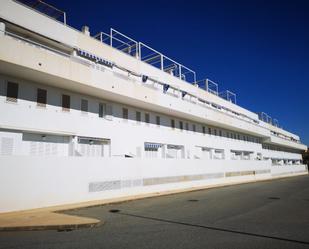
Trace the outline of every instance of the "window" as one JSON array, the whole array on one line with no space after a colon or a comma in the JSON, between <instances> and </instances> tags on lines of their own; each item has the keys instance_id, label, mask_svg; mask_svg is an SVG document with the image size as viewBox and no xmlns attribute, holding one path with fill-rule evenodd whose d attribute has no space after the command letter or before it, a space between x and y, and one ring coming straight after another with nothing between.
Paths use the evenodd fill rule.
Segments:
<instances>
[{"instance_id":1,"label":"window","mask_svg":"<svg viewBox=\"0 0 309 249\"><path fill-rule=\"evenodd\" d=\"M214 130L214 134L216 137L217 133L217 130L215 128Z\"/></svg>"},{"instance_id":2,"label":"window","mask_svg":"<svg viewBox=\"0 0 309 249\"><path fill-rule=\"evenodd\" d=\"M168 158L184 158L184 146L178 145L169 145L168 143L165 157Z\"/></svg>"},{"instance_id":3,"label":"window","mask_svg":"<svg viewBox=\"0 0 309 249\"><path fill-rule=\"evenodd\" d=\"M62 110L65 111L70 111L70 96L68 95L64 95L63 93L62 98Z\"/></svg>"},{"instance_id":4,"label":"window","mask_svg":"<svg viewBox=\"0 0 309 249\"><path fill-rule=\"evenodd\" d=\"M192 131L195 132L196 132L196 125L194 124L192 124Z\"/></svg>"},{"instance_id":5,"label":"window","mask_svg":"<svg viewBox=\"0 0 309 249\"><path fill-rule=\"evenodd\" d=\"M183 122L181 121L179 121L179 129L182 130L183 130Z\"/></svg>"},{"instance_id":6,"label":"window","mask_svg":"<svg viewBox=\"0 0 309 249\"><path fill-rule=\"evenodd\" d=\"M113 108L112 104L106 104L106 115L103 117L107 118L105 119L111 121L113 120Z\"/></svg>"},{"instance_id":7,"label":"window","mask_svg":"<svg viewBox=\"0 0 309 249\"><path fill-rule=\"evenodd\" d=\"M189 124L187 122L186 124L185 127L186 125L186 130L189 131Z\"/></svg>"},{"instance_id":8,"label":"window","mask_svg":"<svg viewBox=\"0 0 309 249\"><path fill-rule=\"evenodd\" d=\"M122 115L123 119L126 119L127 121L128 117L128 109L127 108L123 108L122 111Z\"/></svg>"},{"instance_id":9,"label":"window","mask_svg":"<svg viewBox=\"0 0 309 249\"><path fill-rule=\"evenodd\" d=\"M237 134L237 139L240 140L240 134Z\"/></svg>"},{"instance_id":10,"label":"window","mask_svg":"<svg viewBox=\"0 0 309 249\"><path fill-rule=\"evenodd\" d=\"M173 128L174 130L175 126L175 120L173 119L171 119L171 128Z\"/></svg>"},{"instance_id":11,"label":"window","mask_svg":"<svg viewBox=\"0 0 309 249\"><path fill-rule=\"evenodd\" d=\"M78 137L78 142L74 148L74 155L84 157L100 157L109 156L110 154L110 140L101 138L82 137Z\"/></svg>"},{"instance_id":12,"label":"window","mask_svg":"<svg viewBox=\"0 0 309 249\"><path fill-rule=\"evenodd\" d=\"M145 157L148 158L160 158L162 155L162 149L161 149L163 145L162 144L152 143L148 143L148 142L144 144Z\"/></svg>"},{"instance_id":13,"label":"window","mask_svg":"<svg viewBox=\"0 0 309 249\"><path fill-rule=\"evenodd\" d=\"M222 149L215 149L214 152L213 158L216 159L224 159L224 150Z\"/></svg>"},{"instance_id":14,"label":"window","mask_svg":"<svg viewBox=\"0 0 309 249\"><path fill-rule=\"evenodd\" d=\"M6 100L12 102L17 102L18 96L18 85L17 83L9 82L8 81L7 88L7 96Z\"/></svg>"},{"instance_id":15,"label":"window","mask_svg":"<svg viewBox=\"0 0 309 249\"><path fill-rule=\"evenodd\" d=\"M82 99L81 102L81 111L84 112L88 112L88 100Z\"/></svg>"},{"instance_id":16,"label":"window","mask_svg":"<svg viewBox=\"0 0 309 249\"><path fill-rule=\"evenodd\" d=\"M227 134L227 138L229 138L229 132L227 132L226 136Z\"/></svg>"},{"instance_id":17,"label":"window","mask_svg":"<svg viewBox=\"0 0 309 249\"><path fill-rule=\"evenodd\" d=\"M145 123L148 124L150 123L150 117L149 113L145 113Z\"/></svg>"},{"instance_id":18,"label":"window","mask_svg":"<svg viewBox=\"0 0 309 249\"><path fill-rule=\"evenodd\" d=\"M136 120L137 122L141 122L141 112L137 111L136 112Z\"/></svg>"},{"instance_id":19,"label":"window","mask_svg":"<svg viewBox=\"0 0 309 249\"><path fill-rule=\"evenodd\" d=\"M208 130L208 132L211 136L211 128L209 126Z\"/></svg>"},{"instance_id":20,"label":"window","mask_svg":"<svg viewBox=\"0 0 309 249\"><path fill-rule=\"evenodd\" d=\"M222 130L219 130L219 136L222 136Z\"/></svg>"},{"instance_id":21,"label":"window","mask_svg":"<svg viewBox=\"0 0 309 249\"><path fill-rule=\"evenodd\" d=\"M106 113L106 105L107 104L99 103L99 117L101 118L105 117Z\"/></svg>"},{"instance_id":22,"label":"window","mask_svg":"<svg viewBox=\"0 0 309 249\"><path fill-rule=\"evenodd\" d=\"M159 127L160 123L160 116L156 116L156 123Z\"/></svg>"},{"instance_id":23,"label":"window","mask_svg":"<svg viewBox=\"0 0 309 249\"><path fill-rule=\"evenodd\" d=\"M44 89L42 89L38 88L37 91L37 106L44 107L46 106L47 100L47 91Z\"/></svg>"},{"instance_id":24,"label":"window","mask_svg":"<svg viewBox=\"0 0 309 249\"><path fill-rule=\"evenodd\" d=\"M206 134L206 129L204 125L202 128L203 135L204 134Z\"/></svg>"}]
</instances>

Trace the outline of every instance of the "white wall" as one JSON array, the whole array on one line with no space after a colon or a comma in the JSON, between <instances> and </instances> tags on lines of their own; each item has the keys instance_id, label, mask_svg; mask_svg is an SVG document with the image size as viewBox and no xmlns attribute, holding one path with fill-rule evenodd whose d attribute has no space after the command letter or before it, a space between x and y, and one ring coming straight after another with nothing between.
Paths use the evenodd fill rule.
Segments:
<instances>
[{"instance_id":1,"label":"white wall","mask_svg":"<svg viewBox=\"0 0 309 249\"><path fill-rule=\"evenodd\" d=\"M292 165L288 165L280 166L282 165L271 166L271 172L272 176L283 176L289 174L294 174L306 172L308 173L308 170L307 165L296 165L290 166Z\"/></svg>"},{"instance_id":2,"label":"white wall","mask_svg":"<svg viewBox=\"0 0 309 249\"><path fill-rule=\"evenodd\" d=\"M229 182L235 180L253 180L260 177L270 177L270 166L269 162L263 161L253 161L250 163L243 161L203 160L167 159L154 159L104 158L49 157L17 156L0 156L0 168L1 172L0 177L0 212L12 211L78 202L93 200L112 198L142 193L146 193L198 186L203 186L211 184ZM253 176L253 175L223 178L211 178L204 180L176 182L167 184L143 186L141 184L143 179L154 178L158 178L170 176L188 176L206 174L214 174L227 172L248 171L254 170L269 170L269 173ZM123 187L118 190L109 190L94 192L89 192L89 184L97 182L113 181L120 180L123 182L129 180L134 180L140 183L135 187Z\"/></svg>"},{"instance_id":3,"label":"white wall","mask_svg":"<svg viewBox=\"0 0 309 249\"><path fill-rule=\"evenodd\" d=\"M62 135L67 134L67 136L72 135L110 139L111 141L111 155L137 154L137 148L143 150L144 142L154 142L166 144L181 145L185 145L186 158L189 156L193 158L196 146L201 146L219 149L225 149L225 158L230 158L229 153L230 149L255 151L257 153L261 152L262 148L260 143L238 140L219 136L219 129L224 137L228 131L211 126L173 117L158 113L150 112L137 107L128 106L117 103L111 103L107 101L89 96L71 92L61 89L29 82L13 78L5 77L0 77L0 110L2 114L0 117L0 127L39 133L40 134L49 133ZM6 87L7 81L11 81L19 83L19 97L17 103L10 103L6 101ZM113 110L113 116L111 120L99 118L98 113L99 103L108 103L112 104ZM42 88L47 90L47 104L46 108L38 107L36 101L36 92L38 87ZM63 112L61 105L61 94L67 94L71 96L71 107L70 112ZM88 111L86 114L81 112L80 107L81 99L88 99ZM122 115L122 107L128 108L129 112L129 120L123 120ZM207 133L210 126L213 134L214 127L217 131L217 136L207 134L203 134L202 126L204 126ZM142 122L138 123L136 120L136 110L141 112ZM150 113L150 124L145 124L145 113ZM161 126L156 126L156 115L160 116ZM176 128L171 129L171 118L175 120ZM182 120L184 131L179 129L179 121ZM189 131L185 130L186 123L189 123ZM191 131L194 123L196 127L196 132ZM241 137L243 140L243 133Z\"/></svg>"}]
</instances>

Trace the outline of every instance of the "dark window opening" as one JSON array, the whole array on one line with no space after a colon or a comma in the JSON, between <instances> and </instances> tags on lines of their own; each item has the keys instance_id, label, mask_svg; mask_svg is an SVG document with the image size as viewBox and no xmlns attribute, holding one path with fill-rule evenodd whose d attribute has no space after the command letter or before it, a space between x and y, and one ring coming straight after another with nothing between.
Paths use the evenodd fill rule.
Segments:
<instances>
[{"instance_id":1,"label":"dark window opening","mask_svg":"<svg viewBox=\"0 0 309 249\"><path fill-rule=\"evenodd\" d=\"M136 112L136 120L137 122L141 122L141 112L137 111Z\"/></svg>"},{"instance_id":2,"label":"dark window opening","mask_svg":"<svg viewBox=\"0 0 309 249\"><path fill-rule=\"evenodd\" d=\"M160 125L160 116L156 116L156 124L159 125Z\"/></svg>"},{"instance_id":3,"label":"dark window opening","mask_svg":"<svg viewBox=\"0 0 309 249\"><path fill-rule=\"evenodd\" d=\"M40 106L45 107L47 102L47 91L44 89L39 89L41 88L37 89L37 105Z\"/></svg>"},{"instance_id":4,"label":"dark window opening","mask_svg":"<svg viewBox=\"0 0 309 249\"><path fill-rule=\"evenodd\" d=\"M102 118L105 116L106 110L106 105L102 103L99 103L99 117Z\"/></svg>"},{"instance_id":5,"label":"dark window opening","mask_svg":"<svg viewBox=\"0 0 309 249\"><path fill-rule=\"evenodd\" d=\"M16 102L17 102L18 96L18 85L17 83L9 82L8 81L7 88L7 101Z\"/></svg>"},{"instance_id":6,"label":"dark window opening","mask_svg":"<svg viewBox=\"0 0 309 249\"><path fill-rule=\"evenodd\" d=\"M62 110L65 111L69 111L70 109L70 96L68 95L62 95Z\"/></svg>"},{"instance_id":7,"label":"dark window opening","mask_svg":"<svg viewBox=\"0 0 309 249\"><path fill-rule=\"evenodd\" d=\"M128 117L128 109L127 108L123 108L122 111L123 120L124 119L126 119L127 121Z\"/></svg>"},{"instance_id":8,"label":"dark window opening","mask_svg":"<svg viewBox=\"0 0 309 249\"><path fill-rule=\"evenodd\" d=\"M189 123L186 123L185 126L186 126L186 130L189 131Z\"/></svg>"},{"instance_id":9,"label":"dark window opening","mask_svg":"<svg viewBox=\"0 0 309 249\"><path fill-rule=\"evenodd\" d=\"M147 113L145 113L145 123L149 124L150 122L150 115Z\"/></svg>"},{"instance_id":10,"label":"dark window opening","mask_svg":"<svg viewBox=\"0 0 309 249\"><path fill-rule=\"evenodd\" d=\"M179 121L179 126L180 130L183 130L183 122L181 121Z\"/></svg>"}]
</instances>

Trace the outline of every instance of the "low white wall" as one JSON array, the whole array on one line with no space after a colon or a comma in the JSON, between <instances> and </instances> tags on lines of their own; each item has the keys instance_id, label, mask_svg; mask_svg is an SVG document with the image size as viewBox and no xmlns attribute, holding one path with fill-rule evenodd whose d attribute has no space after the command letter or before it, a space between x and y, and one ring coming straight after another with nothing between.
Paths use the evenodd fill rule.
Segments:
<instances>
[{"instance_id":1,"label":"low white wall","mask_svg":"<svg viewBox=\"0 0 309 249\"><path fill-rule=\"evenodd\" d=\"M0 156L0 212L5 212L43 207L96 200L163 191L202 186L243 181L264 179L271 178L271 174L276 175L283 173L303 171L307 168L303 165L293 166L271 167L269 161L212 160L168 159L142 159L120 158L93 158L59 157L5 156ZM94 192L89 191L89 183L107 184L112 181L121 182L121 188L114 190L101 190ZM178 176L182 181L160 184L143 184L144 179L161 179ZM185 180L189 176L206 176L207 178L199 180ZM236 172L260 171L261 174L246 174L241 175ZM123 186L124 182L139 183L133 187Z\"/></svg>"},{"instance_id":2,"label":"low white wall","mask_svg":"<svg viewBox=\"0 0 309 249\"><path fill-rule=\"evenodd\" d=\"M296 173L308 172L307 166L302 164L300 165L286 165L280 166L282 165L276 165L271 167L271 172L272 176L277 176Z\"/></svg>"},{"instance_id":3,"label":"low white wall","mask_svg":"<svg viewBox=\"0 0 309 249\"><path fill-rule=\"evenodd\" d=\"M89 183L101 182L117 180L139 180L142 184L142 179L172 176L187 176L228 172L258 170L270 170L270 163L266 161L202 160L170 159L148 159L110 158L87 158L65 157L44 157L22 156L0 156L0 168L1 172L0 177L0 212L4 212L56 205L122 196L183 188L209 184L224 181L224 178L202 180L186 181L163 184L122 188L117 190L109 190L94 192L89 192ZM239 176L241 179L247 176Z\"/></svg>"}]
</instances>

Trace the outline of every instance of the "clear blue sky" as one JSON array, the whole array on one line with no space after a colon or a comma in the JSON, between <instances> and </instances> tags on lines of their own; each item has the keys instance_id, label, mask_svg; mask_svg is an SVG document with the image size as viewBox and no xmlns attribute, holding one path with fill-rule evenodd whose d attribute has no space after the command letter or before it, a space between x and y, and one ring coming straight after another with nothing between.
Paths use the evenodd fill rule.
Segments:
<instances>
[{"instance_id":1,"label":"clear blue sky","mask_svg":"<svg viewBox=\"0 0 309 249\"><path fill-rule=\"evenodd\" d=\"M253 1L240 0L184 1L103 1L99 0L77 1L47 0L47 2L67 12L67 19L70 26L80 29L82 25L88 25L92 34L102 31L108 31L111 26L134 39L145 43L197 72L198 79L208 78L220 83L219 90L229 89L236 93L238 104L255 112L264 111L274 118L278 119L283 128L300 135L303 142L309 146L309 1L303 0L277 1L267 0Z\"/></svg>"}]
</instances>

